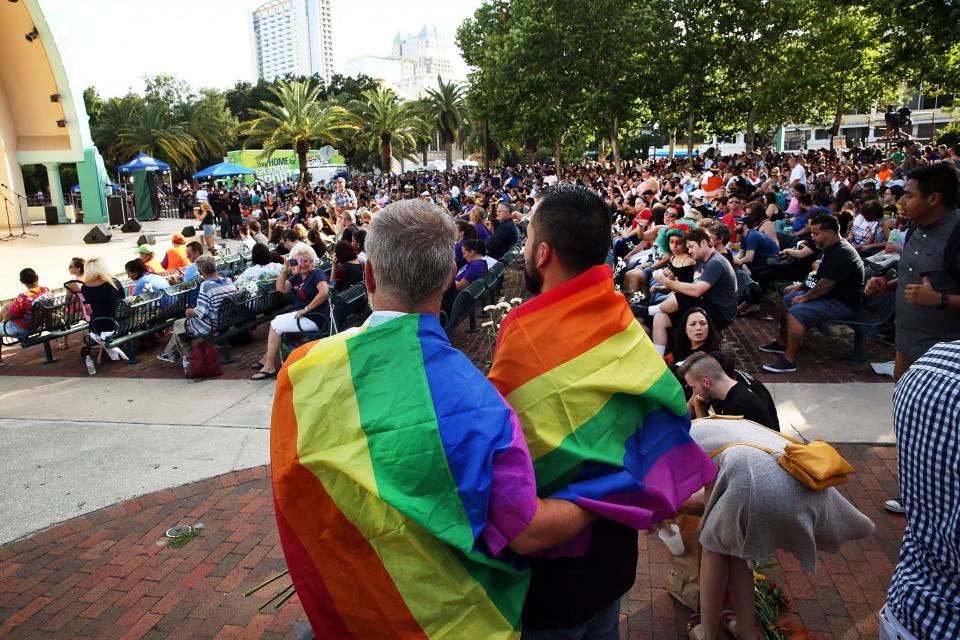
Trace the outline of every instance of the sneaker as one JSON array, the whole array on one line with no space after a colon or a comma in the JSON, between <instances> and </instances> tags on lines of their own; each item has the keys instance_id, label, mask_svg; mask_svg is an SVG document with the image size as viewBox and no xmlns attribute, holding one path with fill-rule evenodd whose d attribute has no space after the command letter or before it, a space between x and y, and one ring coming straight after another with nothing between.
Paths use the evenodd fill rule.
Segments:
<instances>
[{"instance_id":1,"label":"sneaker","mask_svg":"<svg viewBox=\"0 0 960 640\"><path fill-rule=\"evenodd\" d=\"M905 509L903 506L902 499L890 499L884 502L884 507L887 511L898 514L905 514Z\"/></svg>"},{"instance_id":2,"label":"sneaker","mask_svg":"<svg viewBox=\"0 0 960 640\"><path fill-rule=\"evenodd\" d=\"M786 347L779 344L776 340L768 344L764 345L758 347L759 351L769 353L781 354L785 353Z\"/></svg>"},{"instance_id":3,"label":"sneaker","mask_svg":"<svg viewBox=\"0 0 960 640\"><path fill-rule=\"evenodd\" d=\"M774 373L781 373L796 372L797 368L796 364L790 362L781 356L772 364L764 364L762 368L766 371Z\"/></svg>"},{"instance_id":4,"label":"sneaker","mask_svg":"<svg viewBox=\"0 0 960 640\"><path fill-rule=\"evenodd\" d=\"M162 352L157 355L157 359L163 362L168 363L177 363L177 357L171 354L169 354Z\"/></svg>"},{"instance_id":5,"label":"sneaker","mask_svg":"<svg viewBox=\"0 0 960 640\"><path fill-rule=\"evenodd\" d=\"M645 318L649 317L648 308L650 308L646 305L628 304L634 316L642 321Z\"/></svg>"}]
</instances>

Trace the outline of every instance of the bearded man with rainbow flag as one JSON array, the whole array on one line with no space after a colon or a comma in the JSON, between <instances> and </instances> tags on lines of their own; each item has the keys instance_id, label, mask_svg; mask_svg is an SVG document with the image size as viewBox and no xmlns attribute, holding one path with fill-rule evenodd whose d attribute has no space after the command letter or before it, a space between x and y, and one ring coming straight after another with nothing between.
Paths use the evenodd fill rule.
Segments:
<instances>
[{"instance_id":1,"label":"bearded man with rainbow flag","mask_svg":"<svg viewBox=\"0 0 960 640\"><path fill-rule=\"evenodd\" d=\"M532 459L538 496L568 500L601 516L592 525L551 553L528 558L533 574L522 617L524 640L563 638L606 640L618 638L619 601L634 583L637 565L637 532L675 515L684 502L716 477L716 466L689 435L690 422L682 389L631 312L624 296L614 290L611 270L604 264L610 245L609 211L595 192L568 184L547 188L533 211L524 253L527 288L539 295L511 312L502 323L489 378L518 415Z\"/></svg>"},{"instance_id":2,"label":"bearded man with rainbow flag","mask_svg":"<svg viewBox=\"0 0 960 640\"><path fill-rule=\"evenodd\" d=\"M517 417L494 388L462 353L452 348L437 320L441 299L455 272L453 219L427 201L409 200L392 203L374 216L366 241L365 277L373 312L365 325L294 350L279 373L271 426L272 484L280 539L297 594L318 639L516 639L520 636L521 612L531 574L517 554L540 552L570 540L597 518L597 510L564 497L538 499L530 456Z\"/></svg>"}]
</instances>

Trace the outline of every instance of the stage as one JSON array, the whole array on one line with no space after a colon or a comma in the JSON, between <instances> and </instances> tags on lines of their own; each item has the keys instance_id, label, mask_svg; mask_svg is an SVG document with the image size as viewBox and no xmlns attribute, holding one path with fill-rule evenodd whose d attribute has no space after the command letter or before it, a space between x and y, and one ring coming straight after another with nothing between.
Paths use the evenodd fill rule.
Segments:
<instances>
[{"instance_id":1,"label":"stage","mask_svg":"<svg viewBox=\"0 0 960 640\"><path fill-rule=\"evenodd\" d=\"M53 289L60 288L64 282L71 278L67 270L70 259L77 256L85 259L103 257L113 273L122 273L124 264L135 257L136 241L143 233L152 233L155 238L158 257L162 257L170 246L172 234L180 231L192 221L176 219L161 219L156 221L142 222L142 231L134 233L122 233L118 227L112 229L113 234L110 242L101 244L84 244L83 236L96 225L76 224L49 225L43 224L28 225L26 231L37 236L16 237L17 229L13 240L7 240L7 230L0 231L0 298L7 301L24 290L18 279L19 270L29 266L37 271L41 285ZM186 240L202 240L199 234ZM231 245L239 244L231 240Z\"/></svg>"}]
</instances>

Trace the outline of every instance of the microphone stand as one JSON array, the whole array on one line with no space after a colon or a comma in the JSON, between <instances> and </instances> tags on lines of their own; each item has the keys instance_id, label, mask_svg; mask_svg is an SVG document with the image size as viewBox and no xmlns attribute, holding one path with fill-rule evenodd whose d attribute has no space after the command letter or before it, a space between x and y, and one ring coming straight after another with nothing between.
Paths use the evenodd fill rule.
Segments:
<instances>
[{"instance_id":1,"label":"microphone stand","mask_svg":"<svg viewBox=\"0 0 960 640\"><path fill-rule=\"evenodd\" d=\"M10 214L9 210L10 202L9 198L2 194L0 196L4 199L7 227L8 225L8 236L6 237L0 238L0 241L6 241L13 240L17 238L12 232L12 226L10 223Z\"/></svg>"},{"instance_id":2,"label":"microphone stand","mask_svg":"<svg viewBox=\"0 0 960 640\"><path fill-rule=\"evenodd\" d=\"M22 203L19 199L16 203L19 215L21 227L21 233L14 237L22 238L28 236L38 237L40 235L36 233L30 233L25 231L25 221L23 216L23 202L27 202L27 198L22 194L15 192L12 188L7 185L0 183L0 187L6 188L11 194L17 198L22 199ZM10 239L15 236L12 233L12 229L9 228L9 211L8 213L8 228L11 234L6 239ZM10 202L9 197L6 201Z\"/></svg>"}]
</instances>

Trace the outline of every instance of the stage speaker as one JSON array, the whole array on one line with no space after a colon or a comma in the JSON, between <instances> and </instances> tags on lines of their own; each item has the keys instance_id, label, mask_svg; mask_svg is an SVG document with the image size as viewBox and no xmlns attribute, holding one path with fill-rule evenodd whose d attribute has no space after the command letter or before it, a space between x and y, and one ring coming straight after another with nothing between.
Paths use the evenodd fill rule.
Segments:
<instances>
[{"instance_id":1,"label":"stage speaker","mask_svg":"<svg viewBox=\"0 0 960 640\"><path fill-rule=\"evenodd\" d=\"M45 217L45 221L47 225L56 225L60 223L59 219L58 210L56 206L45 206L44 209Z\"/></svg>"},{"instance_id":2,"label":"stage speaker","mask_svg":"<svg viewBox=\"0 0 960 640\"><path fill-rule=\"evenodd\" d=\"M141 231L142 226L138 220L134 219L130 219L122 225L120 230L124 233L132 233Z\"/></svg>"},{"instance_id":3,"label":"stage speaker","mask_svg":"<svg viewBox=\"0 0 960 640\"><path fill-rule=\"evenodd\" d=\"M119 226L124 224L124 209L123 198L120 196L112 196L107 198L109 222L110 226Z\"/></svg>"},{"instance_id":4,"label":"stage speaker","mask_svg":"<svg viewBox=\"0 0 960 640\"><path fill-rule=\"evenodd\" d=\"M193 225L189 225L182 228L181 234L185 237L194 237L196 234L196 229Z\"/></svg>"},{"instance_id":5,"label":"stage speaker","mask_svg":"<svg viewBox=\"0 0 960 640\"><path fill-rule=\"evenodd\" d=\"M110 242L112 236L112 232L106 224L99 224L93 228L84 236L83 241L87 244L93 244L106 243Z\"/></svg>"},{"instance_id":6,"label":"stage speaker","mask_svg":"<svg viewBox=\"0 0 960 640\"><path fill-rule=\"evenodd\" d=\"M146 244L151 246L156 244L155 238L153 234L148 233L140 236L137 241L138 246Z\"/></svg>"}]
</instances>

